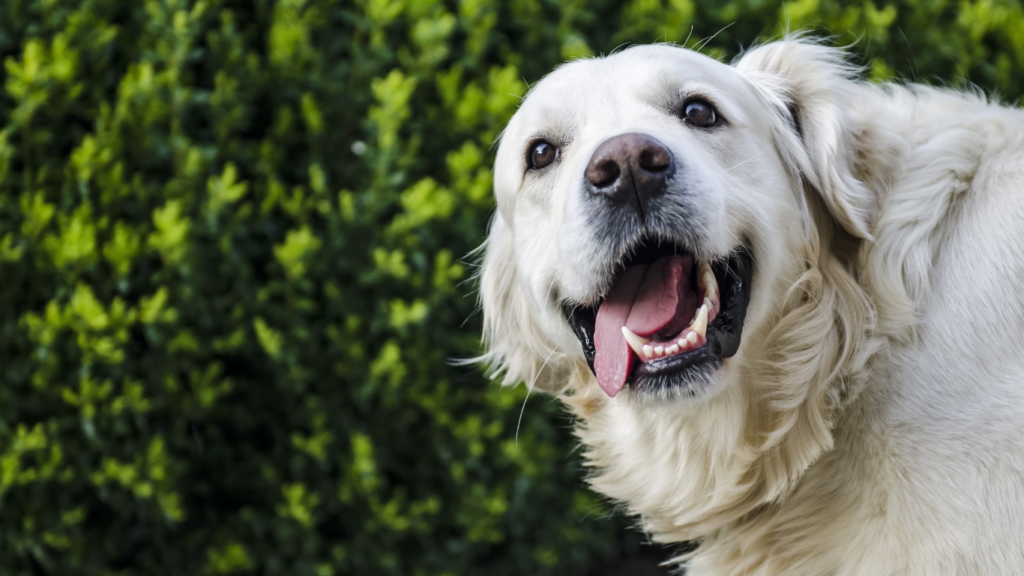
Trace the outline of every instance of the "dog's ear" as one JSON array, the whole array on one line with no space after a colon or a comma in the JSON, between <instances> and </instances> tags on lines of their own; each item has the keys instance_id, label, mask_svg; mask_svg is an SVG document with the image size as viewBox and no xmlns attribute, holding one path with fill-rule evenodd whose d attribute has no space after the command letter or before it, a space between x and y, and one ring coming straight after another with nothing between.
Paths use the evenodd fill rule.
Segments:
<instances>
[{"instance_id":1,"label":"dog's ear","mask_svg":"<svg viewBox=\"0 0 1024 576\"><path fill-rule=\"evenodd\" d=\"M858 238L866 239L871 237L870 231L877 211L877 193L864 183L864 179L874 176L863 171L864 152L871 156L872 151L859 149L866 145L850 113L850 105L858 86L855 78L859 71L847 62L842 51L803 38L788 38L754 48L743 55L734 66L751 81L781 119L775 135L780 151L791 166L798 170L803 181L818 193L837 222L849 233Z\"/></svg>"},{"instance_id":2,"label":"dog's ear","mask_svg":"<svg viewBox=\"0 0 1024 576\"><path fill-rule=\"evenodd\" d=\"M569 374L564 366L566 359L551 346L544 347L547 339L533 319L517 273L512 232L504 221L500 212L496 212L492 220L487 241L483 247L484 254L480 275L480 300L483 316L483 342L486 352L476 360L488 367L489 375L500 379L507 386L522 381L529 387L547 392L558 392L568 381Z\"/></svg>"}]
</instances>

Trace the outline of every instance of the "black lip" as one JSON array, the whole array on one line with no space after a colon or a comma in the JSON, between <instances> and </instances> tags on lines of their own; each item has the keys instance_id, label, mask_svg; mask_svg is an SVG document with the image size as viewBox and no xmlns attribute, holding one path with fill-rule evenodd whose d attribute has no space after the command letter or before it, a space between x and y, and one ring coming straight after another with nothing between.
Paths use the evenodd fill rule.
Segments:
<instances>
[{"instance_id":1,"label":"black lip","mask_svg":"<svg viewBox=\"0 0 1024 576\"><path fill-rule=\"evenodd\" d=\"M693 393L692 382L702 374L721 366L722 359L735 355L739 348L748 304L753 273L753 260L748 249L740 248L727 258L715 262L711 265L718 281L722 296L722 306L716 318L708 325L706 345L693 351L647 362L637 362L627 380L627 385L637 390L649 391L688 385ZM589 366L593 373L595 350L593 337L596 323L596 316L600 303L594 306L584 306L567 303L563 307L568 323L580 342Z\"/></svg>"}]
</instances>

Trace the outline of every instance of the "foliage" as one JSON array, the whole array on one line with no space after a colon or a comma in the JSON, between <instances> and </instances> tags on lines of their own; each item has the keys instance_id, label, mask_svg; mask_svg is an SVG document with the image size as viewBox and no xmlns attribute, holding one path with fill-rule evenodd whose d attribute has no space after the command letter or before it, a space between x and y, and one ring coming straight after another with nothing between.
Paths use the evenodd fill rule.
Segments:
<instances>
[{"instance_id":1,"label":"foliage","mask_svg":"<svg viewBox=\"0 0 1024 576\"><path fill-rule=\"evenodd\" d=\"M484 236L489 215L492 144L530 83L564 59L605 52L629 42L678 41L724 59L755 40L805 26L833 32L839 42L854 41L873 78L970 79L1014 99L1024 92L1024 12L1018 2L1002 0L899 0L842 4L832 0L674 0L592 1L379 0L7 0L0 4L0 402L0 574L562 574L637 545L599 499L582 488L578 457L554 403L532 398L519 420L526 390L499 390L474 369L452 366L450 358L473 355L478 346L470 263L463 258Z\"/></svg>"}]
</instances>

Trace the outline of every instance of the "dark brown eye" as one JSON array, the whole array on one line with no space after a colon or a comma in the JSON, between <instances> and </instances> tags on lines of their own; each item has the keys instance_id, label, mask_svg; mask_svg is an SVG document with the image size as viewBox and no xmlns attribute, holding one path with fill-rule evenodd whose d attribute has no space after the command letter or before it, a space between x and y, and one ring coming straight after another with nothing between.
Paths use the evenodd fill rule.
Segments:
<instances>
[{"instance_id":1,"label":"dark brown eye","mask_svg":"<svg viewBox=\"0 0 1024 576\"><path fill-rule=\"evenodd\" d=\"M533 144L528 152L528 162L529 168L535 170L543 168L553 163L557 156L559 150L555 146L545 141L540 141Z\"/></svg>"},{"instance_id":2,"label":"dark brown eye","mask_svg":"<svg viewBox=\"0 0 1024 576\"><path fill-rule=\"evenodd\" d=\"M714 108L707 102L703 100L694 99L686 102L683 107L683 118L686 123L698 127L709 127L714 126L717 122L717 115Z\"/></svg>"}]
</instances>

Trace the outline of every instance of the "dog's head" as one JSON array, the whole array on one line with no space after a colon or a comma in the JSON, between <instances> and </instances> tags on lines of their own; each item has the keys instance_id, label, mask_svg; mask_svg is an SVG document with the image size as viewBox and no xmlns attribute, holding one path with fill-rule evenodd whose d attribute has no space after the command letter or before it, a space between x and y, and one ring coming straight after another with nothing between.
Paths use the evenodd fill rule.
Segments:
<instances>
[{"instance_id":1,"label":"dog's head","mask_svg":"<svg viewBox=\"0 0 1024 576\"><path fill-rule=\"evenodd\" d=\"M790 40L755 48L731 66L682 48L659 45L631 48L605 58L582 60L564 65L534 86L502 135L495 168L496 212L487 242L481 284L488 361L511 382L522 380L546 390L570 389L569 400L584 421L581 434L602 474L594 480L598 488L646 515L649 528L673 538L692 538L695 525L727 520L776 495L830 442L829 417L844 391L835 383L862 357L872 312L851 270L859 243L869 238L878 196L871 190L888 178L883 149L854 121L853 94L858 88L839 52L814 43ZM680 478L651 480L655 467L681 467L684 462L705 480ZM709 504L708 491L731 491L728 499Z\"/></svg>"}]
</instances>

